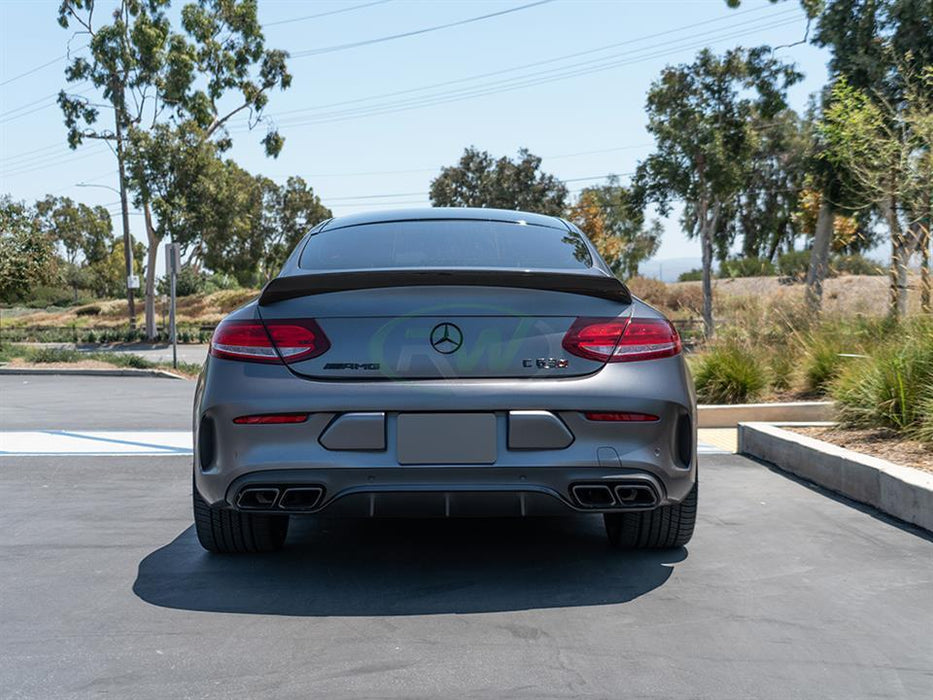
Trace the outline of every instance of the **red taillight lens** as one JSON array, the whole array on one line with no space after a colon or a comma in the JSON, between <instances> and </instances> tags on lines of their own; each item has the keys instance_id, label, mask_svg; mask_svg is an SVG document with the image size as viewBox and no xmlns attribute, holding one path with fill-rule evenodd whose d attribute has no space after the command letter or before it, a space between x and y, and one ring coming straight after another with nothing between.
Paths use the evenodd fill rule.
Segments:
<instances>
[{"instance_id":1,"label":"red taillight lens","mask_svg":"<svg viewBox=\"0 0 933 700\"><path fill-rule=\"evenodd\" d=\"M588 318L578 318L568 331L563 340L563 348L572 354L589 359L607 362L621 362L656 359L678 355L681 351L681 343L679 335L670 322L664 319L646 318L620 319Z\"/></svg>"},{"instance_id":2,"label":"red taillight lens","mask_svg":"<svg viewBox=\"0 0 933 700\"><path fill-rule=\"evenodd\" d=\"M587 419L593 421L620 422L654 422L660 420L658 416L649 414L626 412L585 412L584 414Z\"/></svg>"},{"instance_id":3,"label":"red taillight lens","mask_svg":"<svg viewBox=\"0 0 933 700\"><path fill-rule=\"evenodd\" d=\"M281 413L279 414L267 414L242 416L232 419L235 424L285 424L302 423L306 421L309 414L305 413Z\"/></svg>"},{"instance_id":4,"label":"red taillight lens","mask_svg":"<svg viewBox=\"0 0 933 700\"><path fill-rule=\"evenodd\" d=\"M316 322L310 319L287 320L278 319L265 322L247 320L225 320L216 328L211 343L211 355L220 358L254 362L279 363L283 360L288 363L319 356L329 349L330 343Z\"/></svg>"},{"instance_id":5,"label":"red taillight lens","mask_svg":"<svg viewBox=\"0 0 933 700\"><path fill-rule=\"evenodd\" d=\"M562 342L563 348L572 354L583 358L601 361L605 361L610 358L629 322L629 319L583 318L577 318L565 335Z\"/></svg>"}]
</instances>

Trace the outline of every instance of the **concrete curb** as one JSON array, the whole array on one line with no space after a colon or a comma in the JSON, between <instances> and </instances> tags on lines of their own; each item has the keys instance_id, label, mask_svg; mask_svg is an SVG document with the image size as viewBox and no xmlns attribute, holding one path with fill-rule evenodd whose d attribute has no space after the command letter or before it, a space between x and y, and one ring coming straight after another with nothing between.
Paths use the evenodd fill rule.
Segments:
<instances>
[{"instance_id":1,"label":"concrete curb","mask_svg":"<svg viewBox=\"0 0 933 700\"><path fill-rule=\"evenodd\" d=\"M771 463L775 466L858 502L867 504L908 523L933 531L933 474L916 469L901 466L882 459L866 455L783 429L777 425L743 422L738 425L738 453L758 458Z\"/></svg>"},{"instance_id":2,"label":"concrete curb","mask_svg":"<svg viewBox=\"0 0 933 700\"><path fill-rule=\"evenodd\" d=\"M112 369L96 368L44 368L22 367L0 367L0 376L7 375L39 375L52 376L56 375L79 376L153 377L183 380L187 380L187 377L164 370L150 369L116 368Z\"/></svg>"},{"instance_id":3,"label":"concrete curb","mask_svg":"<svg viewBox=\"0 0 933 700\"><path fill-rule=\"evenodd\" d=\"M741 422L821 422L834 420L834 403L827 401L805 401L799 402L722 405L698 405L698 428L734 428Z\"/></svg>"}]
</instances>

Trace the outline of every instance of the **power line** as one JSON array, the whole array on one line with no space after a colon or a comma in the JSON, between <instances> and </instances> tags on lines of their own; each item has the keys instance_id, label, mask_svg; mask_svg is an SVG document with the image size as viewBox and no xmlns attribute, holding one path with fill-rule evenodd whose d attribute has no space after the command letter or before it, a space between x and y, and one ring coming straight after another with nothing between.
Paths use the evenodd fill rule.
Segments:
<instances>
[{"instance_id":1,"label":"power line","mask_svg":"<svg viewBox=\"0 0 933 700\"><path fill-rule=\"evenodd\" d=\"M20 79L28 76L68 58L68 54L65 54L29 70L0 82L0 87L6 86L8 84Z\"/></svg>"},{"instance_id":2,"label":"power line","mask_svg":"<svg viewBox=\"0 0 933 700\"><path fill-rule=\"evenodd\" d=\"M290 52L291 58L300 58L325 54L376 44L447 29L521 11L552 2L554 0L536 0L538 1L523 5L458 21L376 38L355 42L341 44L315 49L294 52Z\"/></svg>"},{"instance_id":3,"label":"power line","mask_svg":"<svg viewBox=\"0 0 933 700\"><path fill-rule=\"evenodd\" d=\"M696 43L684 44L668 51L645 54L629 59L609 61L605 58L598 60L603 62L586 68L579 67L592 61L493 82L464 89L393 102L373 105L350 110L341 110L294 120L283 120L277 125L295 127L336 122L403 111L495 94L600 72L668 56L688 50L744 36L750 33L794 24L799 20L795 18L760 26Z\"/></svg>"},{"instance_id":4,"label":"power line","mask_svg":"<svg viewBox=\"0 0 933 700\"><path fill-rule=\"evenodd\" d=\"M392 0L375 0L375 1L349 7L316 14L264 23L263 28L299 22L348 12L390 2Z\"/></svg>"},{"instance_id":5,"label":"power line","mask_svg":"<svg viewBox=\"0 0 933 700\"><path fill-rule=\"evenodd\" d=\"M668 35L695 29L697 27L722 22L747 14L757 13L770 8L766 6L734 13L729 16L714 18L701 22L684 25L667 30L601 46L586 50L572 53L511 67L431 84L423 86L320 105L313 107L296 109L278 112L274 116L282 116L310 111L315 111L378 99L399 96L491 77L592 54L623 46L635 44ZM730 28L760 21L758 18L737 23L730 23ZM714 33L721 30L716 29L703 34ZM694 39L701 35L694 34L689 38ZM790 12L797 12L796 8L792 8ZM784 10L784 15L790 11Z\"/></svg>"}]
</instances>

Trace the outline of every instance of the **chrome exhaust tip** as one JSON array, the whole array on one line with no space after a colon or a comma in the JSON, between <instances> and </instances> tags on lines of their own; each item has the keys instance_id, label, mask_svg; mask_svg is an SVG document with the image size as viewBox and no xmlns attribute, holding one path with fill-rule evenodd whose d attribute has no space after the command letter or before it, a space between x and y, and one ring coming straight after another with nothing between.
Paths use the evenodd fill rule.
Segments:
<instances>
[{"instance_id":1,"label":"chrome exhaust tip","mask_svg":"<svg viewBox=\"0 0 933 700\"><path fill-rule=\"evenodd\" d=\"M244 488L240 493L237 500L237 507L244 510L268 510L273 508L279 495L280 489L271 487L252 487L250 488Z\"/></svg>"},{"instance_id":2,"label":"chrome exhaust tip","mask_svg":"<svg viewBox=\"0 0 933 700\"><path fill-rule=\"evenodd\" d=\"M323 488L315 486L308 487L298 487L286 488L278 504L279 509L294 511L303 511L312 510L318 505L322 498L323 494Z\"/></svg>"},{"instance_id":3,"label":"chrome exhaust tip","mask_svg":"<svg viewBox=\"0 0 933 700\"><path fill-rule=\"evenodd\" d=\"M602 484L577 484L571 487L571 492L574 498L580 506L587 508L606 508L611 507L615 504L615 499L612 491L608 485Z\"/></svg>"},{"instance_id":4,"label":"chrome exhaust tip","mask_svg":"<svg viewBox=\"0 0 933 700\"><path fill-rule=\"evenodd\" d=\"M615 494L620 506L634 508L650 508L658 505L658 499L654 489L646 485L638 484L620 484L615 486Z\"/></svg>"}]
</instances>

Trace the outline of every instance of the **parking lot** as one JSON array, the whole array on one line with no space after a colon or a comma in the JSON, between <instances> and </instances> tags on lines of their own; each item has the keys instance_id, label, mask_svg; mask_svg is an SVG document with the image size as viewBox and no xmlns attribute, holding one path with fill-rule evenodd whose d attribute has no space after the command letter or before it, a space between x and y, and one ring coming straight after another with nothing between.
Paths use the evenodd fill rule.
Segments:
<instances>
[{"instance_id":1,"label":"parking lot","mask_svg":"<svg viewBox=\"0 0 933 700\"><path fill-rule=\"evenodd\" d=\"M191 527L188 449L167 436L187 431L193 383L163 379L0 376L0 588L0 697L94 697L489 697L916 698L933 696L933 541L930 537L738 456L708 450L701 458L700 517L695 538L685 550L657 553L618 553L607 548L600 519L460 521L299 521L284 551L270 556L217 557L200 550Z\"/></svg>"}]
</instances>

